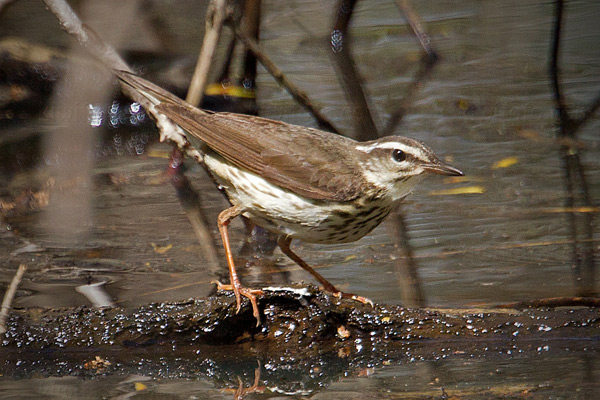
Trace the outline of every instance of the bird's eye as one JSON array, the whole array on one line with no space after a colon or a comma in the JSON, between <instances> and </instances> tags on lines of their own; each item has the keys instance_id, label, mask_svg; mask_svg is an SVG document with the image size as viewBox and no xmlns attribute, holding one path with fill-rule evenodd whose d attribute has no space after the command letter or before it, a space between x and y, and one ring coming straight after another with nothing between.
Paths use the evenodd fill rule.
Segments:
<instances>
[{"instance_id":1,"label":"bird's eye","mask_svg":"<svg viewBox=\"0 0 600 400\"><path fill-rule=\"evenodd\" d=\"M406 153L401 150L397 149L394 149L392 153L392 158L397 162L402 162L406 160Z\"/></svg>"}]
</instances>

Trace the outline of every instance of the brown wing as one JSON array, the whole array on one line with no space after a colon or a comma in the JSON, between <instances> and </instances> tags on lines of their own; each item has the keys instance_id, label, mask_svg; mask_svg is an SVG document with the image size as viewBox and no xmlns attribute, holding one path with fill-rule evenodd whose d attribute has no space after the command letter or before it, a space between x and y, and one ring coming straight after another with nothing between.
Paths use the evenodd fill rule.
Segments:
<instances>
[{"instance_id":1,"label":"brown wing","mask_svg":"<svg viewBox=\"0 0 600 400\"><path fill-rule=\"evenodd\" d=\"M359 167L351 158L352 154L353 140L341 136L317 130L259 117L228 113L219 113L211 114L184 104L168 102L156 106L162 112L192 135L205 143L212 149L233 164L262 176L272 183L309 198L324 200L347 201L354 199L360 194L360 185L364 184ZM320 143L315 146L315 139Z\"/></svg>"}]
</instances>

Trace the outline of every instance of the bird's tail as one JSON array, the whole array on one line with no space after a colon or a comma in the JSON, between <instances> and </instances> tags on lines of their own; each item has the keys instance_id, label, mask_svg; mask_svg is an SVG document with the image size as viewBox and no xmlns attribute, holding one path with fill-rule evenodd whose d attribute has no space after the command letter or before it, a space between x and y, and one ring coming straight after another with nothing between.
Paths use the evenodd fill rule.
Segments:
<instances>
[{"instance_id":1,"label":"bird's tail","mask_svg":"<svg viewBox=\"0 0 600 400\"><path fill-rule=\"evenodd\" d=\"M185 101L157 85L133 73L120 70L113 70L115 75L125 86L130 88L139 93L156 106L162 106L175 105L187 109L194 109L197 114L200 110L190 105Z\"/></svg>"}]
</instances>

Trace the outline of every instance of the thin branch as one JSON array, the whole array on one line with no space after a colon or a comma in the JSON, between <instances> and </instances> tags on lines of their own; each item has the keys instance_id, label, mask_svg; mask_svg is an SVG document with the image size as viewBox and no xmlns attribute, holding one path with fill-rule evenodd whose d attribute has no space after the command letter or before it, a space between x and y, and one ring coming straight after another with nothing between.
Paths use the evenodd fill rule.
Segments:
<instances>
[{"instance_id":1,"label":"thin branch","mask_svg":"<svg viewBox=\"0 0 600 400\"><path fill-rule=\"evenodd\" d=\"M227 16L227 0L212 0L209 5L206 16L206 30L202 46L186 98L186 102L197 107L201 102L208 79L209 70L212 63L225 19Z\"/></svg>"},{"instance_id":2,"label":"thin branch","mask_svg":"<svg viewBox=\"0 0 600 400\"><path fill-rule=\"evenodd\" d=\"M577 119L571 117L565 98L561 92L559 62L561 35L564 19L564 0L555 0L554 24L552 31L549 70L554 101L557 113L559 129L557 131L557 136L574 140L578 130L600 106L600 97L597 97L581 118ZM570 234L573 241L572 249L573 269L576 289L578 294L582 296L589 296L597 293L595 286L595 253L594 248L590 242L594 236L593 217L591 213L581 216L571 212L568 216ZM565 173L565 182L567 191L566 208L574 208L579 205L587 207L593 207L590 195L584 168L578 152L574 152L570 144L563 144L560 149Z\"/></svg>"},{"instance_id":3,"label":"thin branch","mask_svg":"<svg viewBox=\"0 0 600 400\"><path fill-rule=\"evenodd\" d=\"M425 53L421 60L421 65L419 70L410 84L404 97L400 102L398 109L392 114L388 120L382 135L391 135L398 125L399 125L414 97L420 88L422 83L429 75L439 60L439 56L431 44L431 40L423 27L423 22L419 15L413 9L411 3L407 0L396 0L396 4L407 20Z\"/></svg>"},{"instance_id":4,"label":"thin branch","mask_svg":"<svg viewBox=\"0 0 600 400\"><path fill-rule=\"evenodd\" d=\"M418 13L415 12L409 0L396 0L395 2L397 6L405 16L414 33L428 57L433 60L436 60L439 56L431 44L431 40L423 27L423 22Z\"/></svg>"},{"instance_id":5,"label":"thin branch","mask_svg":"<svg viewBox=\"0 0 600 400\"><path fill-rule=\"evenodd\" d=\"M246 32L247 36L253 38L258 44L260 33L261 9L262 0L245 0L242 22L242 29ZM243 75L243 83L244 87L254 89L256 84L257 66L256 56L251 52L246 50L244 53L243 66L244 70Z\"/></svg>"},{"instance_id":6,"label":"thin branch","mask_svg":"<svg viewBox=\"0 0 600 400\"><path fill-rule=\"evenodd\" d=\"M562 93L559 81L559 75L560 73L558 63L560 49L561 33L563 22L563 16L564 4L563 0L556 0L555 14L551 40L551 52L550 57L549 72L551 80L552 90L556 109L560 118L561 124L565 129L561 129L559 133L570 137L573 133L571 127L572 120L569 114L565 99Z\"/></svg>"},{"instance_id":7,"label":"thin branch","mask_svg":"<svg viewBox=\"0 0 600 400\"><path fill-rule=\"evenodd\" d=\"M50 11L57 17L62 28L79 42L79 44L93 54L106 65L110 65L110 68L119 70L132 71L129 67L113 47L102 41L93 31L83 24L77 15L65 0L43 0Z\"/></svg>"},{"instance_id":8,"label":"thin branch","mask_svg":"<svg viewBox=\"0 0 600 400\"><path fill-rule=\"evenodd\" d=\"M360 141L372 140L377 138L379 135L376 125L363 89L361 84L362 80L350 52L351 44L351 37L349 33L349 27L356 0L340 0L336 6L337 13L334 23L330 38L332 54L334 60L334 64L338 71L337 75L344 90L347 99L351 106L355 133L355 138Z\"/></svg>"},{"instance_id":9,"label":"thin branch","mask_svg":"<svg viewBox=\"0 0 600 400\"><path fill-rule=\"evenodd\" d=\"M7 331L6 326L6 321L10 312L12 303L18 287L26 270L26 266L22 263L18 268L6 292L1 306L0 313L0 335L2 335Z\"/></svg>"},{"instance_id":10,"label":"thin branch","mask_svg":"<svg viewBox=\"0 0 600 400\"><path fill-rule=\"evenodd\" d=\"M341 133L313 104L306 93L300 89L288 79L285 75L259 47L256 41L248 35L232 22L228 22L234 31L236 38L241 41L245 47L255 55L257 59L274 78L281 85L287 90L298 103L314 116L321 128L336 133Z\"/></svg>"}]
</instances>

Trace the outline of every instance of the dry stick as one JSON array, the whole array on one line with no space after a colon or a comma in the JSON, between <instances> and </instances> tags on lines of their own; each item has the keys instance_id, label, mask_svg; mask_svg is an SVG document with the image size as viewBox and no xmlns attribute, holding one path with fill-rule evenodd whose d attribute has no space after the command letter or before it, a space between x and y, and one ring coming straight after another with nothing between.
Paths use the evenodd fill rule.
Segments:
<instances>
[{"instance_id":1,"label":"dry stick","mask_svg":"<svg viewBox=\"0 0 600 400\"><path fill-rule=\"evenodd\" d=\"M84 26L78 16L69 5L63 0L43 0L47 7L58 19L61 26L65 31L76 39L79 43L99 60L111 69L131 71L129 67L119 55L114 48L103 42L95 33Z\"/></svg>"},{"instance_id":2,"label":"dry stick","mask_svg":"<svg viewBox=\"0 0 600 400\"><path fill-rule=\"evenodd\" d=\"M19 284L20 284L23 275L26 270L26 266L22 263L18 268L6 292L1 306L0 313L0 334L4 334L7 330L6 325L6 321L8 317L11 307L12 302Z\"/></svg>"},{"instance_id":3,"label":"dry stick","mask_svg":"<svg viewBox=\"0 0 600 400\"><path fill-rule=\"evenodd\" d=\"M376 139L379 135L374 119L369 107L365 94L361 85L361 78L350 53L351 39L348 30L356 0L340 0L336 6L337 12L330 38L332 54L335 62L334 63L338 71L338 77L346 95L346 99L350 103L351 107L355 133L354 137L360 141L364 141Z\"/></svg>"},{"instance_id":4,"label":"dry stick","mask_svg":"<svg viewBox=\"0 0 600 400\"><path fill-rule=\"evenodd\" d=\"M206 31L192 80L187 94L186 101L195 107L199 106L202 99L207 82L209 70L212 63L224 22L227 15L227 0L212 0L209 5L206 16Z\"/></svg>"},{"instance_id":5,"label":"dry stick","mask_svg":"<svg viewBox=\"0 0 600 400\"><path fill-rule=\"evenodd\" d=\"M257 59L277 81L281 85L289 92L296 101L313 115L321 128L339 134L340 132L313 104L305 92L296 87L270 59L266 54L261 51L255 40L251 38L232 22L228 21L234 31L236 38L241 41L245 47L255 55Z\"/></svg>"}]
</instances>

